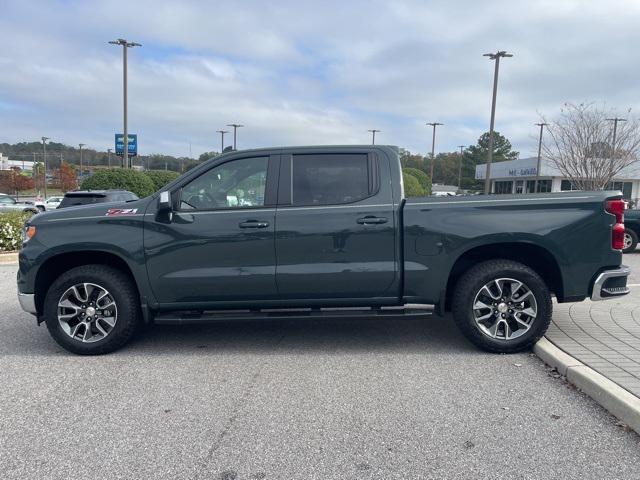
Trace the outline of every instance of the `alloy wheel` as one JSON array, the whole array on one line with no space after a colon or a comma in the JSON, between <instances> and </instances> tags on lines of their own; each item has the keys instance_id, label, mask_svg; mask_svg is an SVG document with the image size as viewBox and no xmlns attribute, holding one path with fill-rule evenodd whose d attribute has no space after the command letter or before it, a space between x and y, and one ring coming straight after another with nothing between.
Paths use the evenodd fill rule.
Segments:
<instances>
[{"instance_id":1,"label":"alloy wheel","mask_svg":"<svg viewBox=\"0 0 640 480\"><path fill-rule=\"evenodd\" d=\"M62 295L58 303L57 313L58 321L63 331L70 337L84 343L90 343L105 339L113 330L117 321L117 306L114 298L106 288L93 283L79 283L68 288Z\"/></svg>"},{"instance_id":2,"label":"alloy wheel","mask_svg":"<svg viewBox=\"0 0 640 480\"><path fill-rule=\"evenodd\" d=\"M484 285L476 294L473 305L473 312L475 323L481 332L491 338L508 341L520 337L530 329L537 316L538 308L535 296L529 287L524 283L518 280L510 278L498 278Z\"/></svg>"}]
</instances>

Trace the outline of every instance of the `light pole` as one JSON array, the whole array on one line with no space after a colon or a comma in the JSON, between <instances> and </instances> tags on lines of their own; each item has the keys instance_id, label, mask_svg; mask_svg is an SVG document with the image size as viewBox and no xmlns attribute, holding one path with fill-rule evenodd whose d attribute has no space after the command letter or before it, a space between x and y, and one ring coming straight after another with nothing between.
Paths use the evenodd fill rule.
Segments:
<instances>
[{"instance_id":1,"label":"light pole","mask_svg":"<svg viewBox=\"0 0 640 480\"><path fill-rule=\"evenodd\" d=\"M372 145L375 145L375 138L376 132L381 132L381 130L375 129L370 129L367 131L372 133Z\"/></svg>"},{"instance_id":2,"label":"light pole","mask_svg":"<svg viewBox=\"0 0 640 480\"><path fill-rule=\"evenodd\" d=\"M44 198L45 202L47 198L47 186L46 181L47 183L46 174L47 170L46 155L46 143L49 138L44 136L42 137L43 153L43 167L44 175L43 182Z\"/></svg>"},{"instance_id":3,"label":"light pole","mask_svg":"<svg viewBox=\"0 0 640 480\"><path fill-rule=\"evenodd\" d=\"M617 117L613 117L615 118L608 118L605 120L614 122L613 133L610 161L612 165L615 157L616 140L617 132L617 126L618 122L623 122L627 121L626 119Z\"/></svg>"},{"instance_id":4,"label":"light pole","mask_svg":"<svg viewBox=\"0 0 640 480\"><path fill-rule=\"evenodd\" d=\"M433 122L425 124L433 127L432 142L431 157L430 174L430 178L433 184L434 169L434 165L435 159L434 155L435 149L435 141L436 127L444 124L436 122Z\"/></svg>"},{"instance_id":5,"label":"light pole","mask_svg":"<svg viewBox=\"0 0 640 480\"><path fill-rule=\"evenodd\" d=\"M217 132L221 134L221 148L220 152L221 154L224 150L224 135L230 132L223 130L217 130ZM235 147L234 148L235 150Z\"/></svg>"},{"instance_id":6,"label":"light pole","mask_svg":"<svg viewBox=\"0 0 640 480\"><path fill-rule=\"evenodd\" d=\"M514 56L504 51L498 51L495 53L488 53L483 55L495 61L493 90L490 125L489 138L489 142L485 175L485 194L489 194L491 182L490 175L493 152L493 140L497 89L500 58L505 57L505 58Z\"/></svg>"},{"instance_id":7,"label":"light pole","mask_svg":"<svg viewBox=\"0 0 640 480\"><path fill-rule=\"evenodd\" d=\"M538 151L537 164L536 175L536 179L534 185L534 193L537 193L539 189L540 176L541 168L541 148L542 144L543 132L543 128L549 124L542 122L540 123L536 123L535 125L540 127L539 140Z\"/></svg>"},{"instance_id":8,"label":"light pole","mask_svg":"<svg viewBox=\"0 0 640 480\"><path fill-rule=\"evenodd\" d=\"M111 155L112 149L110 148L107 149L108 155L108 167L111 168Z\"/></svg>"},{"instance_id":9,"label":"light pole","mask_svg":"<svg viewBox=\"0 0 640 480\"><path fill-rule=\"evenodd\" d=\"M466 146L464 145L459 145L460 151L459 169L458 176L458 189L461 190L461 179L462 163L464 155L463 151Z\"/></svg>"},{"instance_id":10,"label":"light pole","mask_svg":"<svg viewBox=\"0 0 640 480\"><path fill-rule=\"evenodd\" d=\"M110 44L119 45L123 47L123 115L124 119L123 132L124 137L123 139L124 143L123 162L126 168L130 168L128 153L128 137L127 114L127 49L138 46L142 46L141 44L134 42L130 42L124 39L118 39L114 41L109 41Z\"/></svg>"},{"instance_id":11,"label":"light pole","mask_svg":"<svg viewBox=\"0 0 640 480\"><path fill-rule=\"evenodd\" d=\"M82 177L83 169L83 164L82 160L83 160L82 154L82 150L85 145L86 144L80 143L79 146L80 162L80 166L79 171L80 177Z\"/></svg>"},{"instance_id":12,"label":"light pole","mask_svg":"<svg viewBox=\"0 0 640 480\"><path fill-rule=\"evenodd\" d=\"M237 132L237 128L240 128L245 126L241 124L227 124L226 126L234 127L233 128L233 149L234 151L237 150L236 146Z\"/></svg>"}]
</instances>

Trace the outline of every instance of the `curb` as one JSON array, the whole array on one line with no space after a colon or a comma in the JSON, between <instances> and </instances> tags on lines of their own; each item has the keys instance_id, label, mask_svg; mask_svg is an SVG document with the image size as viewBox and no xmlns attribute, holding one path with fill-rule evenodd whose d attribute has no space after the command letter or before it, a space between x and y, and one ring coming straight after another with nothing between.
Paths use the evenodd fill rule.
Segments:
<instances>
[{"instance_id":1,"label":"curb","mask_svg":"<svg viewBox=\"0 0 640 480\"><path fill-rule=\"evenodd\" d=\"M570 382L635 431L640 434L640 399L599 373L561 350L544 337L533 347L534 353L547 364L553 367Z\"/></svg>"},{"instance_id":2,"label":"curb","mask_svg":"<svg viewBox=\"0 0 640 480\"><path fill-rule=\"evenodd\" d=\"M7 253L0 253L0 265L14 265L18 263L18 252L11 252Z\"/></svg>"}]
</instances>

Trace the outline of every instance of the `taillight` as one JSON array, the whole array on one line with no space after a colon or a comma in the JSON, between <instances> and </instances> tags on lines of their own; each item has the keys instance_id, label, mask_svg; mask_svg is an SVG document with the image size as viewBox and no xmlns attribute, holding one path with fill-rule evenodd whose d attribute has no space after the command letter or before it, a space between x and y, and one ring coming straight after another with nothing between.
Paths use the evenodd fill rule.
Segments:
<instances>
[{"instance_id":1,"label":"taillight","mask_svg":"<svg viewBox=\"0 0 640 480\"><path fill-rule=\"evenodd\" d=\"M612 238L611 245L613 249L620 250L624 249L624 238L625 234L624 219L624 210L626 209L627 205L625 201L621 199L611 200L606 202L606 211L611 214L615 215L616 221L612 228Z\"/></svg>"}]
</instances>

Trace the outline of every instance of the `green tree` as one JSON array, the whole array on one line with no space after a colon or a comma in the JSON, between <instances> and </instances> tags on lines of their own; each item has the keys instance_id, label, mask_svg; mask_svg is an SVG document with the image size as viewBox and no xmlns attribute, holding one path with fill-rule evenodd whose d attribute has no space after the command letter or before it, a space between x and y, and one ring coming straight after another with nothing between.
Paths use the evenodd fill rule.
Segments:
<instances>
[{"instance_id":1,"label":"green tree","mask_svg":"<svg viewBox=\"0 0 640 480\"><path fill-rule=\"evenodd\" d=\"M156 191L160 190L164 186L179 177L179 173L173 171L167 170L148 170L143 172L146 176L150 178L154 184L154 187Z\"/></svg>"},{"instance_id":2,"label":"green tree","mask_svg":"<svg viewBox=\"0 0 640 480\"><path fill-rule=\"evenodd\" d=\"M489 132L486 132L479 137L476 145L471 145L466 149L463 164L463 184L462 188L481 189L484 182L475 180L475 169L476 165L485 164L488 156ZM498 132L494 130L493 155L492 162L498 162L518 159L519 152L512 150L512 146L509 140Z\"/></svg>"},{"instance_id":3,"label":"green tree","mask_svg":"<svg viewBox=\"0 0 640 480\"><path fill-rule=\"evenodd\" d=\"M96 190L109 189L122 189L130 191L142 198L153 194L156 190L154 183L149 177L142 172L128 169L119 169L107 169L98 171L93 175L82 182L81 189L88 189Z\"/></svg>"},{"instance_id":4,"label":"green tree","mask_svg":"<svg viewBox=\"0 0 640 480\"><path fill-rule=\"evenodd\" d=\"M209 159L217 156L221 154L220 153L213 151L208 151L210 152L205 152L200 155L198 159L200 161L198 162L203 162Z\"/></svg>"},{"instance_id":5,"label":"green tree","mask_svg":"<svg viewBox=\"0 0 640 480\"><path fill-rule=\"evenodd\" d=\"M425 158L421 155L417 154L413 154L405 149L401 149L399 155L402 168L412 168L426 172L427 172L429 167Z\"/></svg>"},{"instance_id":6,"label":"green tree","mask_svg":"<svg viewBox=\"0 0 640 480\"><path fill-rule=\"evenodd\" d=\"M441 153L436 156L434 171L434 183L449 185L458 185L458 176L461 156L459 152L448 152L444 153Z\"/></svg>"},{"instance_id":7,"label":"green tree","mask_svg":"<svg viewBox=\"0 0 640 480\"><path fill-rule=\"evenodd\" d=\"M512 150L512 146L509 140L498 132L494 130L493 155L493 162L499 162L509 160L514 160L518 158L519 152ZM486 132L479 137L476 145L470 146L467 150L470 157L475 163L475 165L486 163L489 149L489 132Z\"/></svg>"},{"instance_id":8,"label":"green tree","mask_svg":"<svg viewBox=\"0 0 640 480\"><path fill-rule=\"evenodd\" d=\"M407 171L412 169L404 169L402 170L404 189L405 197L420 197L428 195L426 191L422 186L417 178Z\"/></svg>"},{"instance_id":9,"label":"green tree","mask_svg":"<svg viewBox=\"0 0 640 480\"><path fill-rule=\"evenodd\" d=\"M432 190L432 184L430 179L428 175L424 171L413 168L404 168L403 173L411 175L417 179L421 187L424 192L424 195L430 195Z\"/></svg>"}]
</instances>

